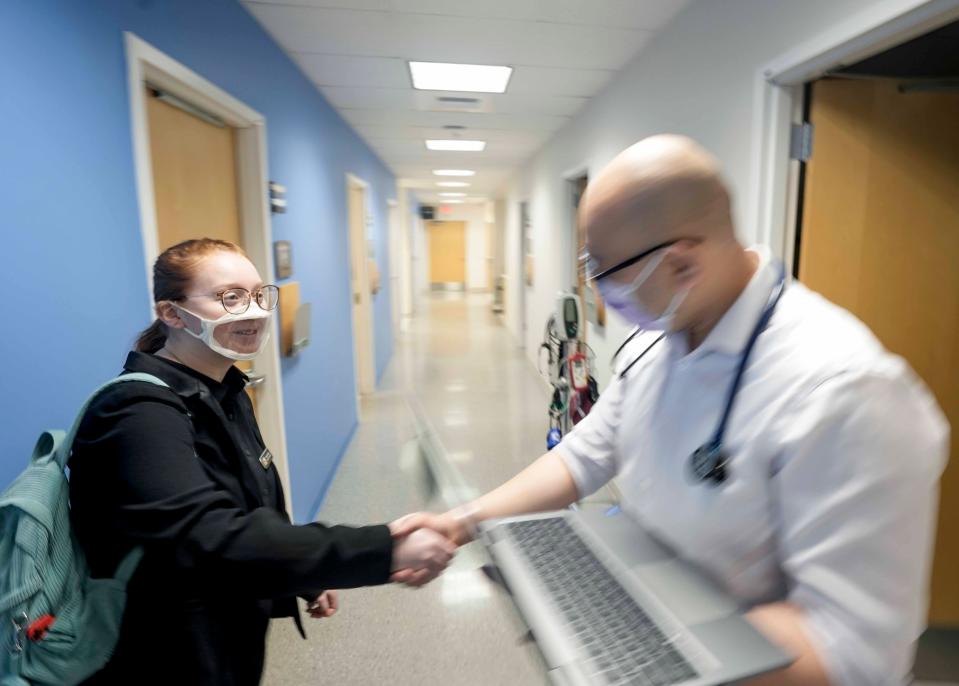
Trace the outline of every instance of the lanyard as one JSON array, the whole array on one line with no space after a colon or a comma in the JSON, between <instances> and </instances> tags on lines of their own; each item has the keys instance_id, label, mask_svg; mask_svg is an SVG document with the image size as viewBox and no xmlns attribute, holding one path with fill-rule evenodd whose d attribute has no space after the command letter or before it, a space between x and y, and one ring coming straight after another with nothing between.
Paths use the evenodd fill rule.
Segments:
<instances>
[{"instance_id":1,"label":"lanyard","mask_svg":"<svg viewBox=\"0 0 959 686\"><path fill-rule=\"evenodd\" d=\"M785 267L780 264L778 280L771 292L764 308L752 331L743 351L733 380L728 390L724 411L711 439L698 448L690 457L690 467L693 474L699 481L717 485L726 481L730 457L723 449L722 444L725 432L748 361L757 340L768 324L785 289ZM666 337L664 332L649 345L623 369L619 376L620 379L654 347ZM626 340L615 353L614 357L642 330L636 329Z\"/></svg>"}]
</instances>

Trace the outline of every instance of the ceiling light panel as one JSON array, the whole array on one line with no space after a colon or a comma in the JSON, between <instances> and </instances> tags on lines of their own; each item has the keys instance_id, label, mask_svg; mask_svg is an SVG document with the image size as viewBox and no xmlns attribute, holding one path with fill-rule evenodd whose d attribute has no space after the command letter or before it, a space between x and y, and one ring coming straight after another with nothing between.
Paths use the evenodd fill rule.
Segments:
<instances>
[{"instance_id":1,"label":"ceiling light panel","mask_svg":"<svg viewBox=\"0 0 959 686\"><path fill-rule=\"evenodd\" d=\"M476 172L472 170L454 169L437 169L433 170L433 174L439 176L469 177L474 176Z\"/></svg>"},{"instance_id":2,"label":"ceiling light panel","mask_svg":"<svg viewBox=\"0 0 959 686\"><path fill-rule=\"evenodd\" d=\"M425 141L427 149L437 151L482 152L486 146L486 141L474 140L463 140L459 139L451 140L428 139Z\"/></svg>"},{"instance_id":3,"label":"ceiling light panel","mask_svg":"<svg viewBox=\"0 0 959 686\"><path fill-rule=\"evenodd\" d=\"M507 88L513 68L505 66L426 62L416 62L410 61L409 66L414 88L421 90L433 90L490 93L504 93Z\"/></svg>"}]
</instances>

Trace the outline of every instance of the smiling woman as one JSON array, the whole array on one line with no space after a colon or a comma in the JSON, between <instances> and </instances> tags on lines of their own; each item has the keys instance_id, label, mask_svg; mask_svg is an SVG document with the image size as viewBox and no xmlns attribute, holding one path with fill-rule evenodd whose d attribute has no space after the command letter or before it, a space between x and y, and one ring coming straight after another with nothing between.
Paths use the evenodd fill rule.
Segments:
<instances>
[{"instance_id":1,"label":"smiling woman","mask_svg":"<svg viewBox=\"0 0 959 686\"><path fill-rule=\"evenodd\" d=\"M440 572L452 556L452 545L433 531L394 537L389 526L329 527L316 523L295 527L286 515L283 487L271 453L262 436L249 398L244 392L247 378L233 362L254 358L267 342L277 301L277 287L263 283L257 269L237 245L218 239L187 240L164 251L153 266L156 320L140 336L123 369L156 376L166 387L134 380L99 394L80 424L70 461L70 515L93 577L112 577L119 561L137 546L143 549L143 559L128 587L128 601L116 649L106 668L84 683L100 685L143 682L144 665L149 665L150 683L230 684L252 686L260 682L267 626L271 617L292 617L302 631L295 597L308 599L311 617L328 617L337 610L337 598L329 589L386 583L394 571L417 570L415 584L424 583Z\"/></svg>"}]
</instances>

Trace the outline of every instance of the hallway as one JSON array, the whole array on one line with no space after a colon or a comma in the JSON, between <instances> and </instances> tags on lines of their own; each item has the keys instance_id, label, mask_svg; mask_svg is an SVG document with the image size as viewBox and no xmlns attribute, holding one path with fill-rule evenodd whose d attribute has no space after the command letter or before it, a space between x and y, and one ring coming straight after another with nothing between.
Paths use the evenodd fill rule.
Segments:
<instances>
[{"instance_id":1,"label":"hallway","mask_svg":"<svg viewBox=\"0 0 959 686\"><path fill-rule=\"evenodd\" d=\"M362 400L361 420L317 518L327 524L359 524L386 522L414 510L443 510L447 506L435 496L415 444L416 426L407 398L419 403L441 439L449 462L476 496L500 484L545 451L547 389L490 306L490 297L484 294L436 293L424 296L418 316L406 321L397 339L397 350L375 393ZM307 684L341 684L345 686L388 683L398 686L470 686L547 683L542 659L533 644L523 638L526 630L507 596L478 570L488 559L474 544L461 548L452 566L436 581L417 591L392 585L340 591L341 612L328 620L305 620L308 641L301 640L292 622L283 620L272 623L264 686L299 686ZM952 637L931 630L920 644L916 675L941 677L955 673ZM954 686L952 681L922 681L916 686ZM602 490L593 498L606 499Z\"/></svg>"},{"instance_id":2,"label":"hallway","mask_svg":"<svg viewBox=\"0 0 959 686\"><path fill-rule=\"evenodd\" d=\"M423 472L409 443L416 433L405 396L412 393L422 405L448 451L448 457L469 485L481 491L494 487L544 452L547 395L544 386L491 310L487 295L435 294L424 299L424 310L398 338L396 353L376 392L362 401L361 420L318 517L327 524L383 522L422 508L439 509L443 504L428 498ZM269 686L312 684L432 684L457 685L546 683L537 650L521 639L524 630L508 599L476 569L484 562L479 552L468 546L461 549L452 567L438 580L419 590L388 586L340 592L341 612L322 621L305 620L309 641L301 641L291 621L274 622L269 641L268 663L263 683Z\"/></svg>"}]
</instances>

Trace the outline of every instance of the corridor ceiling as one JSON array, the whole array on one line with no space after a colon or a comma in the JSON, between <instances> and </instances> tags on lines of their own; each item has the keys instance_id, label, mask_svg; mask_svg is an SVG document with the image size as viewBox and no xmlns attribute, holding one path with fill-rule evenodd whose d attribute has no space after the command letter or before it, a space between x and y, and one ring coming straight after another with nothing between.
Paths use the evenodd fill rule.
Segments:
<instances>
[{"instance_id":1,"label":"corridor ceiling","mask_svg":"<svg viewBox=\"0 0 959 686\"><path fill-rule=\"evenodd\" d=\"M244 5L375 152L423 202L439 202L438 191L466 191L466 201L489 198L534 153L600 91L685 4L687 0L241 0ZM408 61L506 65L514 69L506 93L498 94L416 90L412 86ZM427 151L425 139L477 139L489 142L484 152ZM438 188L432 169L475 169L467 189Z\"/></svg>"}]
</instances>

